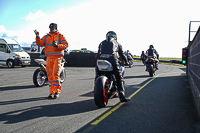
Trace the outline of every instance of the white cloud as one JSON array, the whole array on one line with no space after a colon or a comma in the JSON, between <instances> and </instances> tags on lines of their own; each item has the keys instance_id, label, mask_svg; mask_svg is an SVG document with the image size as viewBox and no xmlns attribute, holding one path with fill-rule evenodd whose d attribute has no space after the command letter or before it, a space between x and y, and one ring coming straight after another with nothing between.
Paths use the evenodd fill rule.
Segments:
<instances>
[{"instance_id":1,"label":"white cloud","mask_svg":"<svg viewBox=\"0 0 200 133\"><path fill-rule=\"evenodd\" d=\"M0 33L2 33L6 32L6 30L4 26L0 25Z\"/></svg>"},{"instance_id":2,"label":"white cloud","mask_svg":"<svg viewBox=\"0 0 200 133\"><path fill-rule=\"evenodd\" d=\"M18 37L18 33L14 31L8 30L6 30L6 28L4 26L0 25L0 37L5 38L10 38L17 39Z\"/></svg>"},{"instance_id":3,"label":"white cloud","mask_svg":"<svg viewBox=\"0 0 200 133\"><path fill-rule=\"evenodd\" d=\"M33 20L38 19L34 23L19 32L19 40L22 42L28 42L32 43L35 39L34 29L37 29L40 33L40 38L49 31L48 25L52 22L58 23L58 29L66 38L69 43L69 49L74 49L87 48L96 51L100 42L105 38L106 33L110 30L112 30L116 32L118 36L118 40L122 45L125 50L129 49L133 55L139 55L148 48L152 43L159 53L161 57L181 57L181 51L183 47L187 46L188 35L189 21L198 19L200 10L198 6L200 2L196 1L192 4L190 0L176 0L178 1L170 0L166 1L154 0L151 1L145 0L138 1L134 0L96 0L92 0L70 8L68 9L60 9L51 14L46 15L39 10L35 14L29 13L27 20ZM190 14L186 9L190 7Z\"/></svg>"},{"instance_id":4,"label":"white cloud","mask_svg":"<svg viewBox=\"0 0 200 133\"><path fill-rule=\"evenodd\" d=\"M47 15L40 10L39 10L35 13L33 13L29 12L28 16L25 17L25 18L27 21L32 20L30 21L35 20L41 19Z\"/></svg>"}]
</instances>

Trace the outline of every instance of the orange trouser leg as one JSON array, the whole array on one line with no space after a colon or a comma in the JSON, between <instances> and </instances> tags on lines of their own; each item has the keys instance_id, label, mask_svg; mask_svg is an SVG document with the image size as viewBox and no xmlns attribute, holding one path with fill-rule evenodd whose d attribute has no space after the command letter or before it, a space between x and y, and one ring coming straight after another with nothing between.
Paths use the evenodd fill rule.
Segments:
<instances>
[{"instance_id":1,"label":"orange trouser leg","mask_svg":"<svg viewBox=\"0 0 200 133\"><path fill-rule=\"evenodd\" d=\"M60 78L61 62L62 57L56 58L58 57L54 58L56 57L48 57L47 60L46 69L49 82L49 93L52 94L59 93L60 95L61 89Z\"/></svg>"},{"instance_id":2,"label":"orange trouser leg","mask_svg":"<svg viewBox=\"0 0 200 133\"><path fill-rule=\"evenodd\" d=\"M49 57L47 57L46 62L46 70L48 78L49 86L49 93L51 94L55 94L54 88L53 85L53 70L52 72L53 68L52 70L53 64L53 58Z\"/></svg>"},{"instance_id":3,"label":"orange trouser leg","mask_svg":"<svg viewBox=\"0 0 200 133\"><path fill-rule=\"evenodd\" d=\"M56 58L54 59L53 74L53 84L54 90L55 92L60 94L61 90L60 77L61 65L61 61L62 57L58 57L60 58Z\"/></svg>"}]
</instances>

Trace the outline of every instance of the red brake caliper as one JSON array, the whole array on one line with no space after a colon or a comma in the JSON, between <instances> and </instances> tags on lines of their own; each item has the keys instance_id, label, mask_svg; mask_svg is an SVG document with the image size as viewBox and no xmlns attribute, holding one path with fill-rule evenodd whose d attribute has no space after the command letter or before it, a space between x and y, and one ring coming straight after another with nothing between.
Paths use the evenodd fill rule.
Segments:
<instances>
[{"instance_id":1,"label":"red brake caliper","mask_svg":"<svg viewBox=\"0 0 200 133\"><path fill-rule=\"evenodd\" d=\"M105 84L104 91L103 89L104 102L106 104L108 100L108 92L106 90L106 86L108 85L108 81L106 81Z\"/></svg>"}]
</instances>

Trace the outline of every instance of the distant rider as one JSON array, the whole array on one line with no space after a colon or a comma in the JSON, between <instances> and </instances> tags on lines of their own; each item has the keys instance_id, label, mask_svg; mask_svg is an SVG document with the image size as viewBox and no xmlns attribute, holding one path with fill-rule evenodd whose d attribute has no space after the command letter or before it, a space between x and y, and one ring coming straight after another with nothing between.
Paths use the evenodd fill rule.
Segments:
<instances>
[{"instance_id":1,"label":"distant rider","mask_svg":"<svg viewBox=\"0 0 200 133\"><path fill-rule=\"evenodd\" d=\"M133 61L133 57L129 50L128 49L125 53L126 57L127 55L128 62L131 61Z\"/></svg>"},{"instance_id":2,"label":"distant rider","mask_svg":"<svg viewBox=\"0 0 200 133\"><path fill-rule=\"evenodd\" d=\"M145 61L147 57L146 56L144 52L145 51L142 51L141 58L141 59L143 63L144 65L145 63Z\"/></svg>"},{"instance_id":3,"label":"distant rider","mask_svg":"<svg viewBox=\"0 0 200 133\"><path fill-rule=\"evenodd\" d=\"M158 69L159 55L157 51L156 52L156 48L155 50L153 45L150 45L148 50L146 51L146 55L147 59L149 55L150 56L154 58L155 60L155 66L158 71ZM147 68L146 66L146 70L147 72Z\"/></svg>"},{"instance_id":4,"label":"distant rider","mask_svg":"<svg viewBox=\"0 0 200 133\"><path fill-rule=\"evenodd\" d=\"M122 85L121 74L119 68L118 60L119 56L124 60L127 65L128 63L126 56L123 53L122 47L117 41L117 36L115 32L111 31L109 31L106 35L106 40L102 41L99 46L98 49L97 59L103 59L108 61L112 64L115 77L116 77L117 82L117 86L119 94L119 98L121 102L126 102L130 101L130 99L125 97L124 91L124 86ZM99 73L98 67L96 67L96 75L95 80L98 77Z\"/></svg>"}]
</instances>

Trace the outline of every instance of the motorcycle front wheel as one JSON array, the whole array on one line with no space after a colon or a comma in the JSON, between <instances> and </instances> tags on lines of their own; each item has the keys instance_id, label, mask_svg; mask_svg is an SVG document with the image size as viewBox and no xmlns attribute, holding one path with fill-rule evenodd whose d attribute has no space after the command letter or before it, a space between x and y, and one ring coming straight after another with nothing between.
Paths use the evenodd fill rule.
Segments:
<instances>
[{"instance_id":1,"label":"motorcycle front wheel","mask_svg":"<svg viewBox=\"0 0 200 133\"><path fill-rule=\"evenodd\" d=\"M109 95L107 89L108 91L108 81L107 77L103 76L99 76L101 77L98 77L95 83L94 94L94 100L96 105L101 108L106 106L108 102L108 97Z\"/></svg>"},{"instance_id":2,"label":"motorcycle front wheel","mask_svg":"<svg viewBox=\"0 0 200 133\"><path fill-rule=\"evenodd\" d=\"M36 69L33 75L33 82L36 87L40 87L44 85L45 84L47 75L46 74L42 69L38 68L39 69Z\"/></svg>"},{"instance_id":3,"label":"motorcycle front wheel","mask_svg":"<svg viewBox=\"0 0 200 133\"><path fill-rule=\"evenodd\" d=\"M60 83L63 83L65 81L66 77L66 73L65 69L63 69L60 74Z\"/></svg>"}]
</instances>

